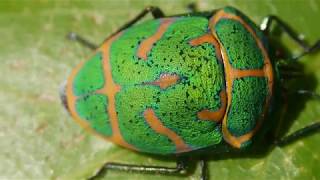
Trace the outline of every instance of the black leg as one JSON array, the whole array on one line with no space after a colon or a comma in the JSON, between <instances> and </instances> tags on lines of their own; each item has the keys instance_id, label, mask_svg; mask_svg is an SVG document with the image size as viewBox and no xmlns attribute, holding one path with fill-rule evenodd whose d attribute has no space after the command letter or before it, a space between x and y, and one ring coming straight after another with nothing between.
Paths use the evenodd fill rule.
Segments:
<instances>
[{"instance_id":1,"label":"black leg","mask_svg":"<svg viewBox=\"0 0 320 180\"><path fill-rule=\"evenodd\" d=\"M164 14L161 9L157 7L149 6L143 10L135 17L131 20L123 25L116 31L109 36L105 39L108 39L119 32L131 26L140 20L144 17L150 12L155 19L159 18L164 17ZM67 38L71 40L76 41L83 45L84 46L94 50L98 48L98 46L93 43L92 43L81 36L73 32L72 32L68 34Z\"/></svg>"},{"instance_id":2,"label":"black leg","mask_svg":"<svg viewBox=\"0 0 320 180\"><path fill-rule=\"evenodd\" d=\"M142 10L138 15L128 22L123 25L116 31L110 35L107 39L111 37L121 31L133 25L144 17L150 12L155 19L161 18L165 16L161 9L157 7L151 6L149 6Z\"/></svg>"},{"instance_id":3,"label":"black leg","mask_svg":"<svg viewBox=\"0 0 320 180\"><path fill-rule=\"evenodd\" d=\"M126 164L116 163L110 162L105 164L102 169L101 169L97 172L98 173L89 179L92 180L93 180L101 176L108 170L114 170L130 172L146 173L157 174L163 174L168 175L177 174L181 174L186 173L186 166L184 160L178 160L176 166L177 167L168 167L154 166L136 165Z\"/></svg>"},{"instance_id":4,"label":"black leg","mask_svg":"<svg viewBox=\"0 0 320 180\"><path fill-rule=\"evenodd\" d=\"M201 172L201 176L200 180L208 180L207 168L207 164L205 160L201 160L200 163Z\"/></svg>"},{"instance_id":5,"label":"black leg","mask_svg":"<svg viewBox=\"0 0 320 180\"><path fill-rule=\"evenodd\" d=\"M295 141L299 139L315 133L320 132L320 122L316 122L312 124L298 130L280 139L275 141L274 144L277 146L284 146L290 144L290 143Z\"/></svg>"},{"instance_id":6,"label":"black leg","mask_svg":"<svg viewBox=\"0 0 320 180\"><path fill-rule=\"evenodd\" d=\"M320 122L316 122L314 123L306 126L300 129L299 129L292 133L280 139L275 141L274 144L278 146L284 146L299 139L304 137L315 133L320 132ZM297 90L295 91L288 91L288 94L295 94L303 96L307 96L315 99L320 100L320 95L314 92L306 90Z\"/></svg>"},{"instance_id":7,"label":"black leg","mask_svg":"<svg viewBox=\"0 0 320 180\"><path fill-rule=\"evenodd\" d=\"M88 49L94 50L98 48L98 45L95 44L84 38L76 33L72 32L70 32L67 36L68 39L74 41L78 42L79 43L85 47L90 48Z\"/></svg>"},{"instance_id":8,"label":"black leg","mask_svg":"<svg viewBox=\"0 0 320 180\"><path fill-rule=\"evenodd\" d=\"M273 15L269 16L268 16L265 18L260 26L260 28L264 33L268 35L270 32L270 28L273 22L277 23L277 24L284 32L288 34L290 38L294 40L302 49L303 47L303 52L296 56L290 58L293 60L296 60L305 55L311 53L313 53L320 50L320 40L317 40L317 42L310 46L306 41L299 37L299 35L289 26L283 21L276 16L271 16Z\"/></svg>"}]
</instances>

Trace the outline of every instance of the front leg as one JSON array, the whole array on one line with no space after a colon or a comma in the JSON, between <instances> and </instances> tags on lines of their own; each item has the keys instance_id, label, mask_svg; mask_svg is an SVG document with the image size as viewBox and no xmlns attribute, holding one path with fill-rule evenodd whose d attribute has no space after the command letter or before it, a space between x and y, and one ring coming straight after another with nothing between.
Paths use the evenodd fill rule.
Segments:
<instances>
[{"instance_id":1,"label":"front leg","mask_svg":"<svg viewBox=\"0 0 320 180\"><path fill-rule=\"evenodd\" d=\"M261 25L260 24L260 29L267 35L269 35L271 30L270 28L271 28L273 22L280 27L283 32L284 32L295 42L302 48L303 48L303 53L302 51L299 55L291 57L292 60L297 60L303 56L309 54L317 52L320 50L320 40L317 40L313 45L309 45L306 41L299 37L298 33L295 32L292 28L279 18L276 16L271 15L266 17L265 17Z\"/></svg>"}]
</instances>

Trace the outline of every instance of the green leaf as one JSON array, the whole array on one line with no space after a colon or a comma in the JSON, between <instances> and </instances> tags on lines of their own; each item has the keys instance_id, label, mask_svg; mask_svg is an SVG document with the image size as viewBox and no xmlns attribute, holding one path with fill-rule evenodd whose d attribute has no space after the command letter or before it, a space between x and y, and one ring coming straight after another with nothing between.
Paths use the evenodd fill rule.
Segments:
<instances>
[{"instance_id":1,"label":"green leaf","mask_svg":"<svg viewBox=\"0 0 320 180\"><path fill-rule=\"evenodd\" d=\"M137 164L175 166L174 159L168 158L158 158L129 151L102 140L84 131L73 121L61 105L58 91L61 84L74 66L81 61L87 59L92 53L84 47L66 40L64 35L73 30L99 44L106 37L148 5L160 6L167 15L176 14L185 12L186 5L193 1L144 1L140 0L119 2L115 0L103 1L48 1L44 0L34 1L19 0L9 1L0 1L0 57L1 61L0 92L0 179L84 179L91 176L106 162L110 161ZM275 148L264 156L227 157L223 158L213 154L209 163L209 170L211 179L320 179L319 163L320 159L320 137L318 133L283 148ZM279 0L275 1L263 0L259 1L249 0L228 1L224 0L214 0L212 1L197 1L201 10L208 10L230 5L237 7L258 23L268 14L273 14L278 16L304 35L311 42L315 42L319 37L320 0ZM319 121L320 109L320 103L310 99L304 104L292 96L288 96L294 100L290 101L286 118L291 119L292 124L286 125L290 128L283 133L291 132L315 121ZM313 87L314 91L319 92L320 70L320 54L313 56L307 56L301 59L310 78L305 78L303 82L297 82L297 86L306 87ZM180 179L183 177L139 174L114 171L108 171L103 179ZM183 178L192 179L199 179L199 166L195 165L194 173ZM301 50L291 41L286 44L295 52Z\"/></svg>"}]
</instances>

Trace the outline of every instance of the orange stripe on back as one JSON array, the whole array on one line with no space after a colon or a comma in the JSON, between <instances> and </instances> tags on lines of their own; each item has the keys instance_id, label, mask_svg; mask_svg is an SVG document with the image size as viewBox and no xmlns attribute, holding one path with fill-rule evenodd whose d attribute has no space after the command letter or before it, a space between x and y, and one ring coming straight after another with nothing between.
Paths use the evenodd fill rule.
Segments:
<instances>
[{"instance_id":1,"label":"orange stripe on back","mask_svg":"<svg viewBox=\"0 0 320 180\"><path fill-rule=\"evenodd\" d=\"M220 10L210 19L209 26L211 28L211 32L220 45L220 48L224 65L225 71L226 84L227 94L228 99L227 108L222 124L222 132L226 141L231 145L237 148L241 148L241 144L251 139L261 125L268 108L272 94L273 82L273 77L272 66L270 60L266 51L260 39L259 39L254 31L241 17L227 13L222 10ZM239 137L236 137L231 134L227 128L227 113L230 108L232 100L232 87L233 81L237 78L246 77L250 76L255 77L265 77L268 79L268 83L269 95L266 100L265 105L264 111L260 119L257 123L256 127L250 132L246 134ZM226 50L223 46L218 37L216 33L214 28L217 22L222 18L235 20L241 23L251 34L254 38L263 55L264 59L264 65L263 69L243 70L233 68L230 63Z\"/></svg>"},{"instance_id":2,"label":"orange stripe on back","mask_svg":"<svg viewBox=\"0 0 320 180\"><path fill-rule=\"evenodd\" d=\"M201 44L205 43L209 43L213 45L214 46L216 55L219 61L222 62L222 56L220 50L219 52L220 48L220 45L216 39L211 35L213 34L211 34L207 33L209 34L204 34L204 35L191 40L190 42L189 40L190 45L195 46L201 45Z\"/></svg>"},{"instance_id":3,"label":"orange stripe on back","mask_svg":"<svg viewBox=\"0 0 320 180\"><path fill-rule=\"evenodd\" d=\"M221 107L216 111L210 111L206 109L201 111L197 114L199 119L204 120L211 120L216 122L220 122L224 116L227 105L227 100L226 93L224 90L220 92Z\"/></svg>"},{"instance_id":4,"label":"orange stripe on back","mask_svg":"<svg viewBox=\"0 0 320 180\"><path fill-rule=\"evenodd\" d=\"M108 104L107 111L109 116L113 134L112 135L110 139L114 142L125 147L132 149L137 149L125 141L122 136L119 128L118 115L117 117L115 98L116 94L121 90L121 86L117 84L113 81L111 68L110 61L110 51L112 43L115 40L122 34L120 33L119 33L108 40L102 45L100 49L102 52L103 61L103 65L105 80L106 82L104 87L96 92L99 93L106 95L108 98Z\"/></svg>"},{"instance_id":5,"label":"orange stripe on back","mask_svg":"<svg viewBox=\"0 0 320 180\"><path fill-rule=\"evenodd\" d=\"M175 19L173 18L165 18L160 20L161 22L159 27L156 33L152 36L144 40L140 45L138 49L137 54L138 57L144 59L142 60L147 60L147 55L150 51L151 50L154 43L161 39L161 38L166 31L168 27L169 27L171 23L173 23Z\"/></svg>"},{"instance_id":6,"label":"orange stripe on back","mask_svg":"<svg viewBox=\"0 0 320 180\"><path fill-rule=\"evenodd\" d=\"M107 40L98 51L102 51L103 55L103 67L105 75L106 83L102 89L96 91L96 93L102 94L106 95L109 99L108 110L107 110L110 118L110 122L112 127L112 133L113 133L111 137L107 137L102 135L98 133L93 129L91 127L87 120L81 118L78 114L76 110L76 102L78 97L73 93L73 85L74 79L77 74L83 66L84 62L79 63L76 67L71 73L68 79L66 90L66 94L68 109L71 115L75 121L79 124L86 130L94 134L103 138L114 142L130 149L138 150L123 140L119 130L117 117L115 107L115 101L114 97L117 92L120 91L120 86L114 83L112 79L111 70L109 62L109 55L110 47L113 41L120 36L120 33L112 37Z\"/></svg>"},{"instance_id":7,"label":"orange stripe on back","mask_svg":"<svg viewBox=\"0 0 320 180\"><path fill-rule=\"evenodd\" d=\"M244 70L232 69L232 77L235 78L250 77L248 76L255 77L264 77L265 75L265 71L262 69L261 71L260 69L256 70Z\"/></svg>"},{"instance_id":8,"label":"orange stripe on back","mask_svg":"<svg viewBox=\"0 0 320 180\"><path fill-rule=\"evenodd\" d=\"M176 153L185 152L189 151L192 149L186 145L182 138L179 136L173 131L164 126L161 121L156 115L153 109L149 108L144 111L144 117L149 125L150 125L150 127L158 133L168 137L175 145L176 147Z\"/></svg>"},{"instance_id":9,"label":"orange stripe on back","mask_svg":"<svg viewBox=\"0 0 320 180\"><path fill-rule=\"evenodd\" d=\"M221 91L220 94L221 102L221 106L219 110L214 112L211 111L206 109L199 112L198 113L197 115L199 119L204 120L211 120L216 122L220 122L222 119L224 115L226 109L227 103L227 96L225 91ZM196 38L189 41L190 45L195 46L201 45L201 44L205 43L209 43L213 45L215 49L215 53L217 58L221 63L223 62L222 57L222 55L220 49L220 45L218 41L214 38L212 34L208 33Z\"/></svg>"},{"instance_id":10,"label":"orange stripe on back","mask_svg":"<svg viewBox=\"0 0 320 180\"><path fill-rule=\"evenodd\" d=\"M72 72L68 80L66 91L67 100L68 108L73 119L85 129L96 135L108 140L112 141L118 144L133 150L137 150L136 148L129 144L124 141L121 135L118 125L118 120L116 112L115 103L115 95L120 91L121 87L113 82L111 71L110 62L110 49L112 42L116 40L122 33L118 33L118 34L112 37L105 41L101 48L98 49L98 51L102 51L103 63L104 75L106 81L104 87L94 92L97 93L102 94L107 96L109 101L107 109L108 114L110 118L110 122L112 127L112 133L113 133L111 137L107 137L100 134L95 131L86 120L81 118L78 114L76 110L76 101L78 97L74 95L73 90L73 82L75 77L85 62L80 63Z\"/></svg>"},{"instance_id":11,"label":"orange stripe on back","mask_svg":"<svg viewBox=\"0 0 320 180\"><path fill-rule=\"evenodd\" d=\"M76 110L76 102L78 97L73 93L73 81L75 77L84 64L86 62L82 61L84 62L79 63L72 71L70 76L68 78L66 88L66 96L68 109L71 115L75 121L79 124L85 129L91 132L94 132L94 130L90 128L90 124L84 119L81 118L78 114Z\"/></svg>"}]
</instances>

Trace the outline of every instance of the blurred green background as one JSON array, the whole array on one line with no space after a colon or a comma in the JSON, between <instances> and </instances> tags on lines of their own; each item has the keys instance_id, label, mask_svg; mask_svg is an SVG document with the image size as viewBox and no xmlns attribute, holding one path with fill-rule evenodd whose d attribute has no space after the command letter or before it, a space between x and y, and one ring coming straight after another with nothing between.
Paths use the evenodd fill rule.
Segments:
<instances>
[{"instance_id":1,"label":"blurred green background","mask_svg":"<svg viewBox=\"0 0 320 180\"><path fill-rule=\"evenodd\" d=\"M98 44L112 32L148 5L160 6L166 14L171 15L185 12L187 4L191 2L196 2L201 10L208 10L230 5L237 7L259 24L268 13L278 15L297 31L303 33L307 40L313 42L320 37L320 0L314 0L205 0L201 1L183 0L176 1L164 0L153 1L133 0L120 1L114 0L92 0L82 1L60 0L54 1L40 0L36 1L18 0L7 1L3 0L0 3L0 73L0 179L82 179L92 176L104 162L111 161L151 165L174 165L174 159L158 159L126 150L115 146L85 132L75 123L71 119L61 105L58 92L59 86L74 66L91 55L91 51L75 43L70 42L65 39L65 35L71 31L76 31ZM275 148L269 153L262 157L226 158L209 161L210 179L320 179L320 135L313 135L283 148ZM293 123L285 133L289 133L314 121L319 121L320 109L320 103L310 99L296 113ZM195 165L194 174L185 177L136 174L109 171L103 179L199 179L199 168ZM314 90L320 92L319 86L320 76L320 54L312 56L306 56L300 60L305 66L306 72L315 77ZM297 98L290 96L295 100L290 102L288 115L295 111L300 104ZM287 45L296 53L300 49L290 41ZM308 81L300 82L301 86Z\"/></svg>"}]
</instances>

